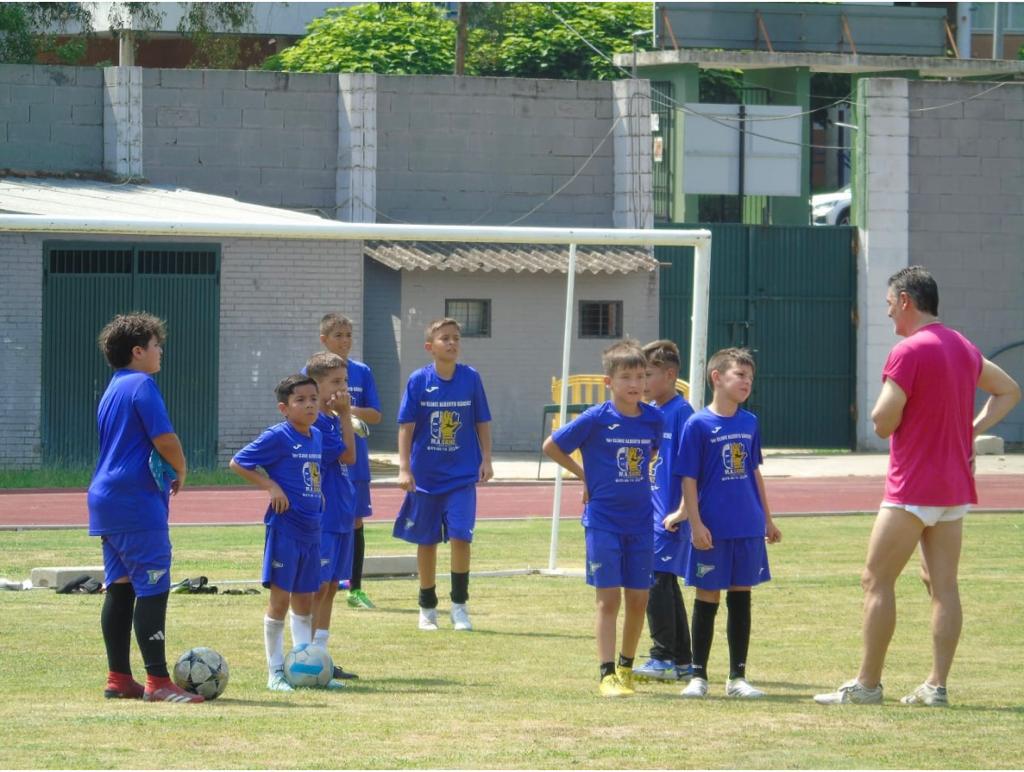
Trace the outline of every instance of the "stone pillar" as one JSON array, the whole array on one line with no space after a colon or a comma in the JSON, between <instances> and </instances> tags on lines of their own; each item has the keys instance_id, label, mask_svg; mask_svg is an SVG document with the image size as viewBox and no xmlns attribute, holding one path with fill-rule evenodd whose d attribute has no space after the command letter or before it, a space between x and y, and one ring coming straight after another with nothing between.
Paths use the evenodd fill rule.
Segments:
<instances>
[{"instance_id":1,"label":"stone pillar","mask_svg":"<svg viewBox=\"0 0 1024 772\"><path fill-rule=\"evenodd\" d=\"M613 225L620 228L653 228L652 161L652 139L650 127L650 82L646 80L620 80L613 83L613 102L612 117L616 122L613 133L614 173L614 192Z\"/></svg>"},{"instance_id":2,"label":"stone pillar","mask_svg":"<svg viewBox=\"0 0 1024 772\"><path fill-rule=\"evenodd\" d=\"M142 119L143 79L141 67L106 67L103 71L104 103L103 120L104 170L121 178L143 178L143 123Z\"/></svg>"},{"instance_id":3,"label":"stone pillar","mask_svg":"<svg viewBox=\"0 0 1024 772\"><path fill-rule=\"evenodd\" d=\"M340 74L339 79L338 114L338 144L336 186L336 219L351 222L371 223L376 221L377 121L377 79L375 74Z\"/></svg>"}]
</instances>

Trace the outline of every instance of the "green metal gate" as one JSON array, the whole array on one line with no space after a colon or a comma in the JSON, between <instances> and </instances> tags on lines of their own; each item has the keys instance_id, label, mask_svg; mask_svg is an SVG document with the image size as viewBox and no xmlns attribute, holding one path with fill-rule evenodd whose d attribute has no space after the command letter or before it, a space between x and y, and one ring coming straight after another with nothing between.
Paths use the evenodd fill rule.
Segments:
<instances>
[{"instance_id":1,"label":"green metal gate","mask_svg":"<svg viewBox=\"0 0 1024 772\"><path fill-rule=\"evenodd\" d=\"M854 448L855 440L856 229L851 227L755 226L736 224L680 225L676 228L709 228L712 233L712 250L708 353L729 346L746 346L754 351L758 365L753 393L747 407L759 416L764 444L777 447ZM685 359L689 357L690 317L692 298L692 248L656 247L657 260L671 264L662 270L660 284L660 335L678 342Z\"/></svg>"},{"instance_id":2,"label":"green metal gate","mask_svg":"<svg viewBox=\"0 0 1024 772\"><path fill-rule=\"evenodd\" d=\"M142 310L164 319L169 330L161 371L156 377L191 468L210 468L216 464L218 388L220 246L215 244L148 244L52 241L44 243L43 300L42 434L44 464L62 466L93 466L97 454L96 409L112 373L97 345L97 335L114 314Z\"/></svg>"}]
</instances>

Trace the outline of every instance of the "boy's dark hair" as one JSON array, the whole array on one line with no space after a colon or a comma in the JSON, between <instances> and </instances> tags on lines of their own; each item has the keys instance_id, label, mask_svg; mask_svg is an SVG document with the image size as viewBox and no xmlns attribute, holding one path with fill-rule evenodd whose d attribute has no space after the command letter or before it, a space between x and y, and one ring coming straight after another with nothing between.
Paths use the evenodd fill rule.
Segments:
<instances>
[{"instance_id":1,"label":"boy's dark hair","mask_svg":"<svg viewBox=\"0 0 1024 772\"><path fill-rule=\"evenodd\" d=\"M425 329L425 339L427 342L431 341L438 330L445 326L453 326L461 332L461 324L455 319L446 317L433 320L429 323Z\"/></svg>"},{"instance_id":2,"label":"boy's dark hair","mask_svg":"<svg viewBox=\"0 0 1024 772\"><path fill-rule=\"evenodd\" d=\"M752 352L745 348L732 347L719 350L712 355L707 364L707 376L709 384L713 385L711 378L712 372L716 370L721 372L732 366L749 366L752 372L756 372L756 366Z\"/></svg>"},{"instance_id":3,"label":"boy's dark hair","mask_svg":"<svg viewBox=\"0 0 1024 772\"><path fill-rule=\"evenodd\" d=\"M306 371L310 377L316 379L324 377L327 373L339 369L347 369L347 363L343 358L336 354L329 352L318 352L310 357L306 365Z\"/></svg>"},{"instance_id":4,"label":"boy's dark hair","mask_svg":"<svg viewBox=\"0 0 1024 772\"><path fill-rule=\"evenodd\" d=\"M346 315L339 313L331 312L326 314L321 318L320 325L320 335L326 336L337 327L347 327L352 330L353 325L350 319Z\"/></svg>"},{"instance_id":5,"label":"boy's dark hair","mask_svg":"<svg viewBox=\"0 0 1024 772\"><path fill-rule=\"evenodd\" d=\"M936 316L938 315L939 296L937 284L933 276L923 266L915 265L902 269L889 278L888 285L897 297L902 292L907 293L919 311Z\"/></svg>"},{"instance_id":6,"label":"boy's dark hair","mask_svg":"<svg viewBox=\"0 0 1024 772\"><path fill-rule=\"evenodd\" d=\"M301 386L310 384L318 388L315 380L311 377L299 374L294 374L288 376L280 381L274 390L279 403L287 404L290 397L296 389Z\"/></svg>"},{"instance_id":7,"label":"boy's dark hair","mask_svg":"<svg viewBox=\"0 0 1024 772\"><path fill-rule=\"evenodd\" d=\"M128 314L118 314L103 328L98 337L98 344L108 363L114 369L124 368L131 364L133 359L132 351L135 346L147 347L152 339L156 337L156 342L162 345L166 338L165 323L157 317L143 312L133 312Z\"/></svg>"},{"instance_id":8,"label":"boy's dark hair","mask_svg":"<svg viewBox=\"0 0 1024 772\"><path fill-rule=\"evenodd\" d=\"M646 369L647 361L638 341L629 337L610 346L602 352L602 364L605 375L612 376L619 370L637 368Z\"/></svg>"},{"instance_id":9,"label":"boy's dark hair","mask_svg":"<svg viewBox=\"0 0 1024 772\"><path fill-rule=\"evenodd\" d=\"M662 368L672 367L678 371L680 367L680 356L678 347L672 340L662 339L647 343L642 350L648 366Z\"/></svg>"}]
</instances>

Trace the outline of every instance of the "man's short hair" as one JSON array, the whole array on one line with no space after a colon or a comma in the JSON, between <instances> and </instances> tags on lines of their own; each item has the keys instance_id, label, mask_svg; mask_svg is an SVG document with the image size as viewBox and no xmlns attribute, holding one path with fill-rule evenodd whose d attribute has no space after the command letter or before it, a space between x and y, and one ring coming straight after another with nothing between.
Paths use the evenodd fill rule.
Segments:
<instances>
[{"instance_id":1,"label":"man's short hair","mask_svg":"<svg viewBox=\"0 0 1024 772\"><path fill-rule=\"evenodd\" d=\"M320 325L320 335L327 336L336 329L340 327L346 327L351 330L353 326L351 321L346 315L339 313L331 312L326 314L321 318Z\"/></svg>"},{"instance_id":2,"label":"man's short hair","mask_svg":"<svg viewBox=\"0 0 1024 772\"><path fill-rule=\"evenodd\" d=\"M746 348L730 347L715 352L711 357L707 365L707 376L709 384L713 384L711 378L712 372L716 370L722 372L730 367L737 366L747 366L751 368L752 372L756 372L756 366L752 352Z\"/></svg>"},{"instance_id":3,"label":"man's short hair","mask_svg":"<svg viewBox=\"0 0 1024 772\"><path fill-rule=\"evenodd\" d=\"M157 317L143 312L133 312L128 314L118 314L103 328L98 337L98 344L108 363L113 369L121 369L131 364L133 360L132 350L136 345L146 348L154 337L157 343L162 345L166 338L165 323Z\"/></svg>"},{"instance_id":4,"label":"man's short hair","mask_svg":"<svg viewBox=\"0 0 1024 772\"><path fill-rule=\"evenodd\" d=\"M317 388L316 382L312 377L300 374L294 374L286 377L279 382L275 389L276 396L279 403L287 404L290 397L298 387L311 384Z\"/></svg>"},{"instance_id":5,"label":"man's short hair","mask_svg":"<svg viewBox=\"0 0 1024 772\"><path fill-rule=\"evenodd\" d=\"M662 339L647 343L642 350L647 362L647 367L674 368L678 371L680 367L680 355L678 347L672 340Z\"/></svg>"},{"instance_id":6,"label":"man's short hair","mask_svg":"<svg viewBox=\"0 0 1024 772\"><path fill-rule=\"evenodd\" d=\"M331 352L318 352L310 357L306 364L306 370L309 376L315 379L323 378L328 373L338 369L347 369L347 362L340 356Z\"/></svg>"},{"instance_id":7,"label":"man's short hair","mask_svg":"<svg viewBox=\"0 0 1024 772\"><path fill-rule=\"evenodd\" d=\"M897 296L902 292L906 292L920 312L938 316L939 297L937 284L933 276L923 266L915 265L903 269L892 275L888 281L888 285Z\"/></svg>"},{"instance_id":8,"label":"man's short hair","mask_svg":"<svg viewBox=\"0 0 1024 772\"><path fill-rule=\"evenodd\" d=\"M602 352L602 365L606 376L613 376L618 370L638 368L646 369L647 361L638 341L629 337L610 346Z\"/></svg>"},{"instance_id":9,"label":"man's short hair","mask_svg":"<svg viewBox=\"0 0 1024 772\"><path fill-rule=\"evenodd\" d=\"M445 326L453 326L461 332L461 324L455 319L446 317L433 320L425 327L425 340L428 342L432 340L436 334L438 330Z\"/></svg>"}]
</instances>

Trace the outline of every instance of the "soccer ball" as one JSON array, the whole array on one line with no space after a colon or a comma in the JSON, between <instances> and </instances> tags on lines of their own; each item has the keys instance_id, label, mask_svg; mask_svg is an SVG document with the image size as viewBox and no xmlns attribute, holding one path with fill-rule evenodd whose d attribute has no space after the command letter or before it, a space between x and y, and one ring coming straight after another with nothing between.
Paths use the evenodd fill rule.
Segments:
<instances>
[{"instance_id":1,"label":"soccer ball","mask_svg":"<svg viewBox=\"0 0 1024 772\"><path fill-rule=\"evenodd\" d=\"M223 693L229 681L229 670L227 662L218 652L206 647L196 647L185 652L178 660L173 669L173 680L180 688L203 697L207 700L214 700Z\"/></svg>"},{"instance_id":2,"label":"soccer ball","mask_svg":"<svg viewBox=\"0 0 1024 772\"><path fill-rule=\"evenodd\" d=\"M365 421L354 415L351 415L351 424L355 435L363 438L367 438L370 432L369 427Z\"/></svg>"},{"instance_id":3,"label":"soccer ball","mask_svg":"<svg viewBox=\"0 0 1024 772\"><path fill-rule=\"evenodd\" d=\"M287 654L284 663L284 676L288 683L294 687L323 687L330 681L333 675L334 664L331 657L324 647L313 644L300 644Z\"/></svg>"}]
</instances>

